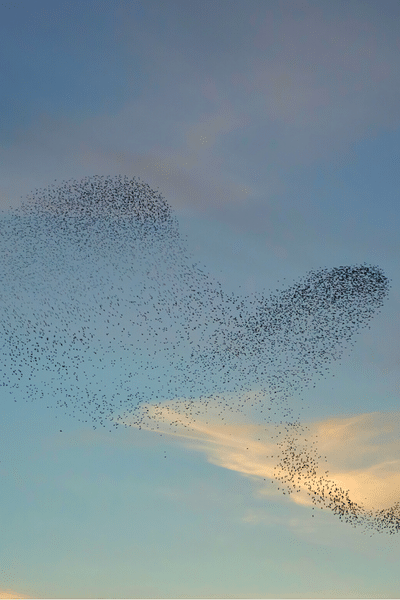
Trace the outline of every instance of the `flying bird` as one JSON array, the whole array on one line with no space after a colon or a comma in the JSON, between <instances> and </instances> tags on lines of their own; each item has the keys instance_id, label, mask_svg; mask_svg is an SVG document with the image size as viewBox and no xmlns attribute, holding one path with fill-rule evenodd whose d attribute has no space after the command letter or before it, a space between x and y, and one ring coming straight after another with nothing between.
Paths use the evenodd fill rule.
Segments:
<instances>
[{"instance_id":1,"label":"flying bird","mask_svg":"<svg viewBox=\"0 0 400 600\"><path fill-rule=\"evenodd\" d=\"M39 402L48 408L56 407L93 428L135 426L157 430L158 423L147 407L158 408L164 399L186 398L181 423L186 427L207 411L217 407L222 424L226 411L248 413L257 410L265 423L275 423L280 434L287 433L279 444L279 473L276 477L284 494L296 492L299 482L307 482L311 499L353 525L391 533L400 531L400 514L398 504L386 511L369 512L350 500L349 494L327 478L317 478L318 448L299 443L299 434L305 430L291 405L291 398L326 375L330 365L354 345L356 336L382 307L391 285L380 267L364 263L310 271L301 280L276 293L241 296L225 293L220 283L199 267L188 254L177 220L165 199L138 178L94 176L37 189L15 210L0 216L1 251L0 342L2 347L1 384L15 396L15 390L23 390L25 401ZM173 428L180 424L175 410L169 424ZM259 394L248 395L256 387Z\"/></svg>"}]
</instances>

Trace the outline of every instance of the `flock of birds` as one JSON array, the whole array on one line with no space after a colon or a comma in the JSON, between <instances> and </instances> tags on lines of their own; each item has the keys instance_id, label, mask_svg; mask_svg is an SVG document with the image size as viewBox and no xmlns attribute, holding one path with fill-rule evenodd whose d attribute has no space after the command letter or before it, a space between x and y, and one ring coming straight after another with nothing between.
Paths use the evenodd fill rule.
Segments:
<instances>
[{"instance_id":1,"label":"flock of birds","mask_svg":"<svg viewBox=\"0 0 400 600\"><path fill-rule=\"evenodd\" d=\"M240 297L224 293L219 282L193 264L179 231L177 220L163 197L137 178L92 176L35 191L19 208L3 214L0 220L1 247L0 300L1 385L16 397L15 390L22 390L26 401L41 402L48 408L56 407L97 429L133 425L158 430L157 412L166 400L183 399L185 426L216 408L222 425L227 411L248 414L287 433L278 444L277 477L284 493L293 493L306 486L314 504L319 503L353 525L392 534L400 531L400 510L398 504L384 511L370 511L351 501L348 493L326 477L318 476L319 457L317 448L301 441L306 430L291 407L291 399L318 378L326 376L330 363L341 358L354 342L355 336L380 309L391 285L381 269L367 264L314 271L292 286L267 296L258 294ZM175 410L169 427L179 426Z\"/></svg>"}]
</instances>

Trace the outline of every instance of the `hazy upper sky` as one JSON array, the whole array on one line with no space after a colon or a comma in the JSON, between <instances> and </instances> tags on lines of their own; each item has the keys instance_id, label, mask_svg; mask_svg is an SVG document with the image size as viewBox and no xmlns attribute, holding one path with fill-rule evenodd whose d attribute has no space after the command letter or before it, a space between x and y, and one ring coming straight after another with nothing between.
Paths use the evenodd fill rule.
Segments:
<instances>
[{"instance_id":1,"label":"hazy upper sky","mask_svg":"<svg viewBox=\"0 0 400 600\"><path fill-rule=\"evenodd\" d=\"M367 263L381 267L393 285L383 307L357 339L351 355L331 365L327 378L290 399L325 459L330 478L367 508L382 510L396 503L400 492L400 308L399 243L400 6L395 0L286 0L108 0L15 2L0 4L0 209L13 212L30 192L67 179L119 174L139 177L162 194L177 216L190 255L229 293L249 295L288 286L313 269ZM364 598L399 598L400 535L371 534L342 522L329 510L314 509L305 488L293 496L283 495L273 481L277 443L271 430L254 420L230 419L225 427L217 415L198 419L194 428L162 429L166 412L185 420L184 394L163 399L157 410L147 407L160 427L159 433L135 427L96 431L59 410L49 409L39 397L26 403L23 390L2 389L0 429L0 598Z\"/></svg>"}]
</instances>

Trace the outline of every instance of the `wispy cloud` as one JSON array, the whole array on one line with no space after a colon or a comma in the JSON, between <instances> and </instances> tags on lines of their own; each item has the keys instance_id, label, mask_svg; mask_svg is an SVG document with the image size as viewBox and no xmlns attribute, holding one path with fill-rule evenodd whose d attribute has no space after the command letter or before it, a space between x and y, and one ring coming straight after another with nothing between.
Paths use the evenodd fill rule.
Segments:
<instances>
[{"instance_id":1,"label":"wispy cloud","mask_svg":"<svg viewBox=\"0 0 400 600\"><path fill-rule=\"evenodd\" d=\"M385 129L394 129L399 125L398 93L400 78L396 27L388 20L374 15L363 6L364 19L360 19L356 10L337 10L330 14L329 5L293 8L293 3L282 2L276 7L233 11L228 20L226 11L213 6L199 11L194 22L187 13L188 26L167 35L176 22L169 8L157 7L159 18L167 24L161 28L151 12L140 22L134 10L120 13L116 26L117 46L126 67L126 88L132 89L132 96L111 113L99 110L85 117L37 115L29 125L16 131L12 143L0 150L2 169L1 203L5 206L15 206L34 187L48 184L49 180L84 176L90 170L101 175L116 172L139 175L171 196L173 204L194 209L247 202L249 198L267 200L287 191L287 174L294 166L316 164L333 157L346 161L353 142ZM130 65L140 54L141 66L151 79L139 89ZM385 110L377 111L376 106L384 106ZM202 39L207 30L207 43Z\"/></svg>"},{"instance_id":2,"label":"wispy cloud","mask_svg":"<svg viewBox=\"0 0 400 600\"><path fill-rule=\"evenodd\" d=\"M34 598L31 596L29 596L25 594L21 594L16 592L12 590L0 590L0 600L21 600Z\"/></svg>"},{"instance_id":3,"label":"wispy cloud","mask_svg":"<svg viewBox=\"0 0 400 600\"><path fill-rule=\"evenodd\" d=\"M380 509L388 507L399 500L400 484L400 412L376 412L338 418L334 418L315 423L311 427L318 436L318 451L328 457L330 477L336 481L342 488L350 490L352 499L368 508Z\"/></svg>"},{"instance_id":4,"label":"wispy cloud","mask_svg":"<svg viewBox=\"0 0 400 600\"><path fill-rule=\"evenodd\" d=\"M234 411L224 413L224 418L218 415L217 403L205 410L204 403L181 399L156 405L141 405L134 418L136 424L141 417L141 427L172 436L191 449L204 452L209 462L218 466L238 472L256 482L255 493L259 496L276 495L263 481L274 481L285 475L285 464L282 459L287 453L287 440L296 439L296 450L299 455L318 457L313 463L315 471L313 481L333 483L344 491L349 490L349 499L368 510L380 510L391 507L399 498L400 485L400 413L375 412L334 418L303 424L301 428L285 423L256 423ZM290 499L297 504L313 505L309 492L310 478L304 468L299 470L297 486L298 492L290 495Z\"/></svg>"}]
</instances>

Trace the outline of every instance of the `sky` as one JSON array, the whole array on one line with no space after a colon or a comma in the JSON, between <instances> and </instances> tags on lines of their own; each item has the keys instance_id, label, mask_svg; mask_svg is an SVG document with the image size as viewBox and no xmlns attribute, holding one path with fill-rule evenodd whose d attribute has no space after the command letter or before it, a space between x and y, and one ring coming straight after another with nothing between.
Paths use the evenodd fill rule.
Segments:
<instances>
[{"instance_id":1,"label":"sky","mask_svg":"<svg viewBox=\"0 0 400 600\"><path fill-rule=\"evenodd\" d=\"M391 281L390 293L367 327L356 336L351 353L330 365L328 375L289 399L324 462L321 468L355 501L377 511L395 505L400 492L400 327L399 226L400 62L399 3L391 0L286 0L108 0L15 2L0 4L0 208L4 215L15 212L34 190L93 175L138 177L162 194L176 216L188 253L228 294L253 296L287 288L313 270L366 263L379 266ZM27 401L23 386L17 391L2 385L0 429L0 598L399 598L400 534L374 533L341 521L331 510L313 506L303 480L298 494L289 495L275 482L280 440L274 422L266 425L253 414L203 414L200 396L191 407L200 414L190 428L184 391L141 407L158 427L95 429L57 408L48 408L40 394ZM8 294L3 275L2 311L15 302ZM240 403L240 396L227 389L228 403ZM180 421L175 429L166 425L166 414ZM258 389L248 386L247 398L255 398ZM4 358L2 378L7 378L8 361ZM212 392L217 400L222 386Z\"/></svg>"}]
</instances>

